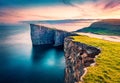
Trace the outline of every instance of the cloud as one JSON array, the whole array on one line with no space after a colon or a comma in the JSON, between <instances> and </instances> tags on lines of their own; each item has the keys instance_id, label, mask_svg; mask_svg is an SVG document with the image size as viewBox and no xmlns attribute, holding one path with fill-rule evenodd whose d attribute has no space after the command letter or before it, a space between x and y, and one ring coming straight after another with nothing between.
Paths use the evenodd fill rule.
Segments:
<instances>
[{"instance_id":1,"label":"cloud","mask_svg":"<svg viewBox=\"0 0 120 83\"><path fill-rule=\"evenodd\" d=\"M96 3L101 2L103 5L105 2L104 8L110 8L120 4L120 0L0 0L0 8L7 7L24 7L22 6L26 7L30 6L28 7L37 6L42 6L46 5L44 6L54 5L58 5L64 3L62 4L68 5L75 6L76 3L82 4L87 3Z\"/></svg>"},{"instance_id":2,"label":"cloud","mask_svg":"<svg viewBox=\"0 0 120 83\"><path fill-rule=\"evenodd\" d=\"M106 3L104 6L104 9L113 8L119 6L120 9L120 0L110 0L107 2Z\"/></svg>"},{"instance_id":3,"label":"cloud","mask_svg":"<svg viewBox=\"0 0 120 83\"><path fill-rule=\"evenodd\" d=\"M44 3L45 5L45 1L47 1L46 4L50 3L52 4L59 3L59 5L57 4L58 5L37 6L31 6L25 5L29 7L18 8L10 7L7 6L3 8L0 8L0 23L4 23L5 22L10 23L14 23L19 21L32 20L51 20L68 19L92 19L109 18L120 18L120 1L118 0L55 0L57 2L49 2L54 0L38 0L38 4L40 4ZM22 3L22 1L20 0L12 0L11 2L12 4L17 5L17 4L21 5ZM37 2L32 3L32 1L28 3L27 2L29 1L25 0L25 3L22 4L33 4ZM0 2L5 2L5 0L0 0ZM5 3L7 4L10 3L10 1L9 1ZM39 3L39 1L43 2L41 3ZM15 1L14 4L12 1ZM60 3L64 3L65 4L60 4ZM20 1L20 3L17 2Z\"/></svg>"},{"instance_id":4,"label":"cloud","mask_svg":"<svg viewBox=\"0 0 120 83\"><path fill-rule=\"evenodd\" d=\"M120 0L63 0L63 3L67 5L76 6L77 2L78 3L81 5L87 3L94 4L92 5L96 4L96 6L101 6L105 9L113 8L118 6L120 6ZM119 8L120 8L120 7L119 7Z\"/></svg>"},{"instance_id":5,"label":"cloud","mask_svg":"<svg viewBox=\"0 0 120 83\"><path fill-rule=\"evenodd\" d=\"M7 11L1 10L0 13L0 17L3 17L8 16L21 18L22 17L18 15L17 12L11 10L11 11L10 13L7 9Z\"/></svg>"},{"instance_id":6,"label":"cloud","mask_svg":"<svg viewBox=\"0 0 120 83\"><path fill-rule=\"evenodd\" d=\"M75 5L70 1L72 0L62 0L62 1L64 4L76 7L76 5Z\"/></svg>"}]
</instances>

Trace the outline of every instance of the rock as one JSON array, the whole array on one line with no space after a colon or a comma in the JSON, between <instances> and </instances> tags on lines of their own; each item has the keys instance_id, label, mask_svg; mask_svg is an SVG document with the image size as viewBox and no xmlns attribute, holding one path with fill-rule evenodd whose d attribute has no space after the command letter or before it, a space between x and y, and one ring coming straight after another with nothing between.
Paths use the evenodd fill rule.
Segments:
<instances>
[{"instance_id":1,"label":"rock","mask_svg":"<svg viewBox=\"0 0 120 83\"><path fill-rule=\"evenodd\" d=\"M92 46L87 45L83 43L72 41L74 40L70 37L67 36L71 36L76 35L76 34L60 30L50 28L43 26L32 24L30 24L31 30L31 35L32 43L33 45L37 45L52 44L53 46L57 46L65 44L64 45L65 57L66 64L65 75L65 82L68 83L80 83L82 80L83 82L82 77L85 75L86 71L86 67L90 66L91 64L95 62L95 58L97 54L98 55L101 52L100 49L97 48Z\"/></svg>"},{"instance_id":2,"label":"rock","mask_svg":"<svg viewBox=\"0 0 120 83\"><path fill-rule=\"evenodd\" d=\"M64 38L68 36L77 35L77 34L72 33L64 31L51 28L40 25L30 24L31 32L31 36L32 44L34 45L49 44L53 44L51 45L56 46L63 45L64 41Z\"/></svg>"},{"instance_id":3,"label":"rock","mask_svg":"<svg viewBox=\"0 0 120 83\"><path fill-rule=\"evenodd\" d=\"M66 39L65 37L64 44L65 58L66 62L66 66L67 70L71 71L73 72L65 72L65 79L66 83L78 83L83 80L82 79L82 78L86 71L85 72L85 68L89 66L93 63L95 62L95 56L99 54L100 53L100 49L99 49L95 47L84 44L82 43L76 42L75 43L71 37L67 37Z\"/></svg>"},{"instance_id":4,"label":"rock","mask_svg":"<svg viewBox=\"0 0 120 83\"><path fill-rule=\"evenodd\" d=\"M52 29L47 28L47 27L35 25L34 24L30 24L31 30L31 36L32 44L35 45L48 44L54 44L54 30Z\"/></svg>"}]
</instances>

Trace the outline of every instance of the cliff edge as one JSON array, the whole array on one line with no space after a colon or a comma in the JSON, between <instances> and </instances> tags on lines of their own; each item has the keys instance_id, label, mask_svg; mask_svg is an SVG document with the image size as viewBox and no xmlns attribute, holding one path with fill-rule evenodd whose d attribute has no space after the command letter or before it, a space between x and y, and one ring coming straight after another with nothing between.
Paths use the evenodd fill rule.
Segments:
<instances>
[{"instance_id":1,"label":"cliff edge","mask_svg":"<svg viewBox=\"0 0 120 83\"><path fill-rule=\"evenodd\" d=\"M67 37L70 36L78 35L76 34L64 31L51 28L39 25L31 24L30 23L31 30L31 34L32 44L35 45L52 44L53 46L57 46L65 44L64 45L65 59L66 63L65 76L65 82L68 83L78 83L83 80L82 79L82 78L86 72L86 67L90 66L93 63L95 63L95 57L101 52L100 49L96 48L97 47L90 46L86 44L74 41L72 37Z\"/></svg>"},{"instance_id":2,"label":"cliff edge","mask_svg":"<svg viewBox=\"0 0 120 83\"><path fill-rule=\"evenodd\" d=\"M64 43L65 59L66 63L65 76L65 82L68 83L80 83L78 82L83 81L82 78L86 72L86 67L90 66L92 63L95 63L95 57L101 52L100 49L96 48L97 47L90 46L86 44L78 42L72 41L74 40L70 37L66 37L68 38L65 38Z\"/></svg>"},{"instance_id":3,"label":"cliff edge","mask_svg":"<svg viewBox=\"0 0 120 83\"><path fill-rule=\"evenodd\" d=\"M32 44L35 45L50 44L54 45L55 46L63 45L64 43L64 38L68 36L78 35L70 32L69 32L56 29L47 27L40 25L30 24L31 32L31 36Z\"/></svg>"}]
</instances>

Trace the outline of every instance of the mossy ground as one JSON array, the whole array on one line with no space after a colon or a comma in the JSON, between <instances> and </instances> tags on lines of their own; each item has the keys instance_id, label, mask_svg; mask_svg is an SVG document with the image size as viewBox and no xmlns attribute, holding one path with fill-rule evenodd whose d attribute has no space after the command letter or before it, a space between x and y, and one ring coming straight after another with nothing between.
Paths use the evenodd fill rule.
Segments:
<instances>
[{"instance_id":1,"label":"mossy ground","mask_svg":"<svg viewBox=\"0 0 120 83\"><path fill-rule=\"evenodd\" d=\"M98 47L100 48L102 52L99 55L96 59L96 65L93 67L88 67L88 69L87 73L84 78L84 83L120 83L120 42L113 42L100 39L95 38L91 38L87 36L73 36L74 40L75 41L87 44Z\"/></svg>"}]
</instances>

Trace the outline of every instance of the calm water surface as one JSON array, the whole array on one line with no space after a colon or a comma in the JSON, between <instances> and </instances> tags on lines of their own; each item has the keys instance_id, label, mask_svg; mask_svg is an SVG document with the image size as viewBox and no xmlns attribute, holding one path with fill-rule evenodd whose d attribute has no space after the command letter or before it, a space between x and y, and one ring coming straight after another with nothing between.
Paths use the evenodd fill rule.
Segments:
<instances>
[{"instance_id":1,"label":"calm water surface","mask_svg":"<svg viewBox=\"0 0 120 83\"><path fill-rule=\"evenodd\" d=\"M63 49L59 48L50 47L46 46L35 46L33 47L31 43L29 26L27 25L23 26L19 25L15 26L7 25L5 26L0 26L0 83L64 83L64 71L65 65L64 54Z\"/></svg>"}]
</instances>

